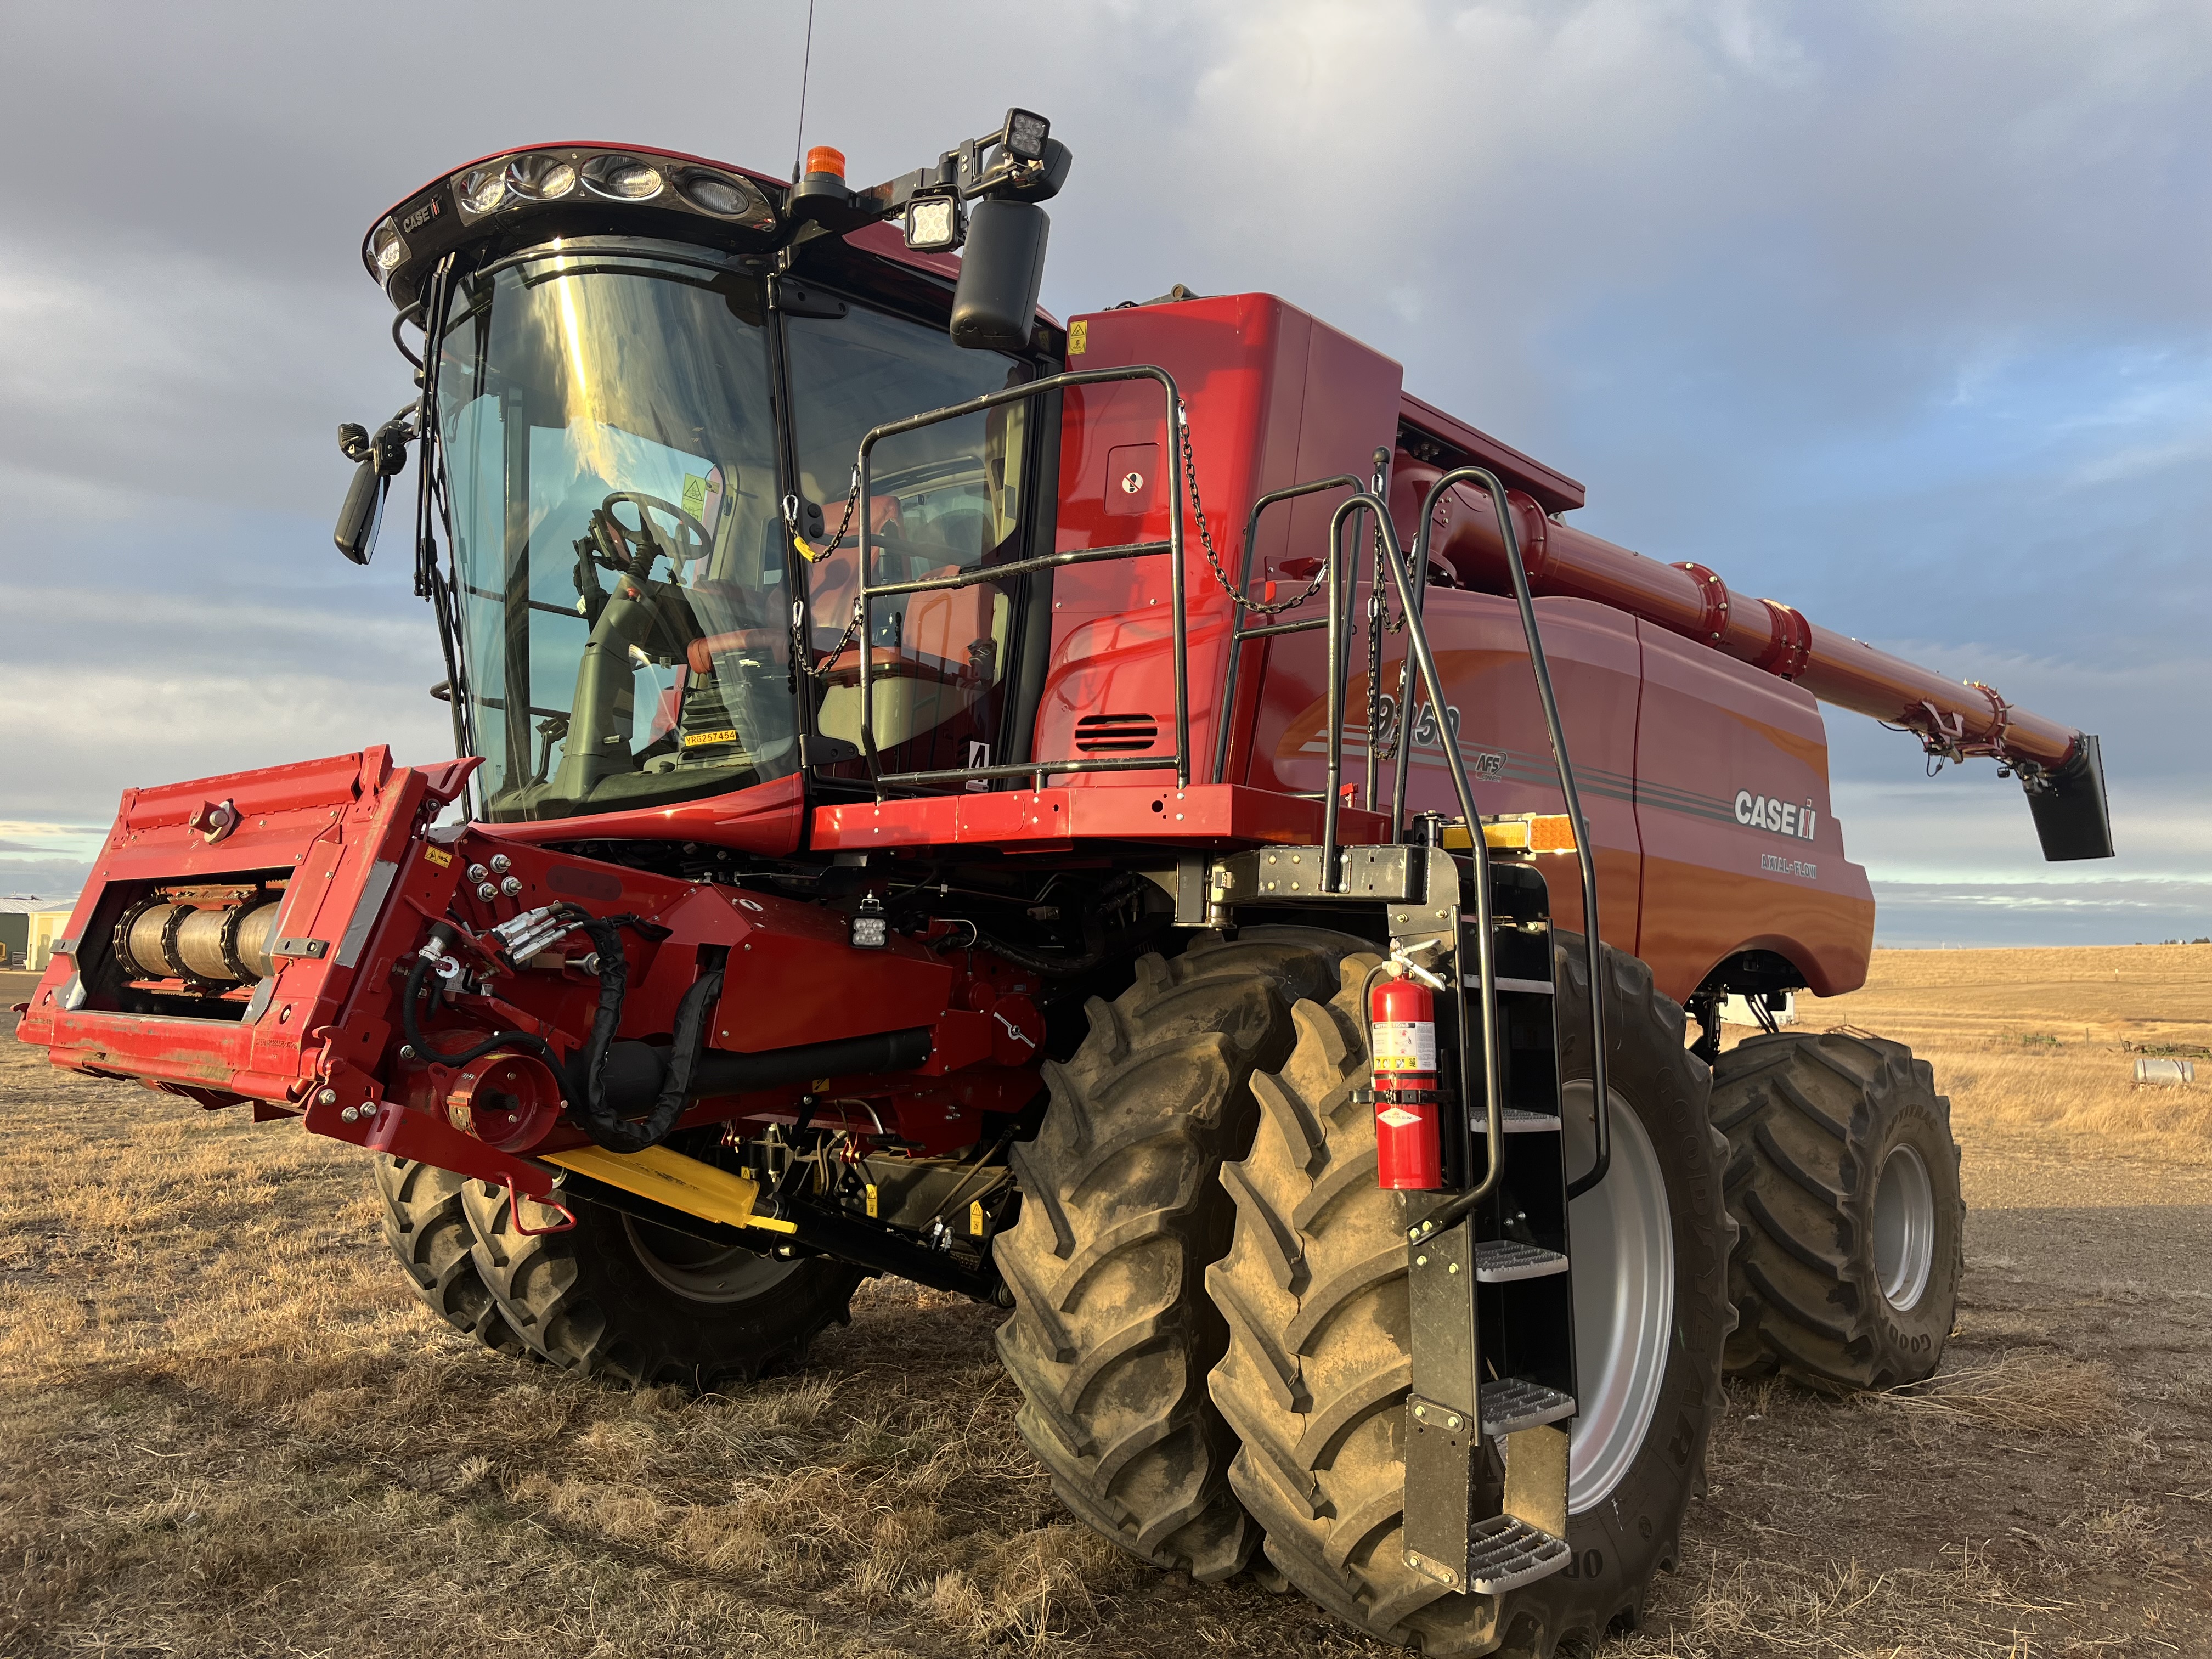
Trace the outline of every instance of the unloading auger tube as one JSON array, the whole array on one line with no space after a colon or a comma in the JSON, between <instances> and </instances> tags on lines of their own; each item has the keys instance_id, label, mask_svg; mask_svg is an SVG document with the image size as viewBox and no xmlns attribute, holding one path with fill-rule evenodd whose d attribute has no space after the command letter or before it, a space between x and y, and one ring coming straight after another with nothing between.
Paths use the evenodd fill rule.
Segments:
<instances>
[{"instance_id":1,"label":"unloading auger tube","mask_svg":"<svg viewBox=\"0 0 2212 1659\"><path fill-rule=\"evenodd\" d=\"M1818 624L1786 603L1735 593L1714 570L1693 561L1669 564L1601 538L1547 514L1533 496L1516 489L1509 494L1510 512L1473 512L1445 526L1438 552L1443 561L1481 591L1583 599L1619 610L1795 684L1816 697L1916 735L1932 764L1988 757L2022 782L2045 857L2052 862L2113 855L2099 738L2014 705L1985 683L1960 683ZM1420 538L1432 541L1443 493L1481 469L1437 472L1434 465L1401 455L1397 475L1405 484L1425 489ZM1414 574L1425 584L1425 563Z\"/></svg>"}]
</instances>

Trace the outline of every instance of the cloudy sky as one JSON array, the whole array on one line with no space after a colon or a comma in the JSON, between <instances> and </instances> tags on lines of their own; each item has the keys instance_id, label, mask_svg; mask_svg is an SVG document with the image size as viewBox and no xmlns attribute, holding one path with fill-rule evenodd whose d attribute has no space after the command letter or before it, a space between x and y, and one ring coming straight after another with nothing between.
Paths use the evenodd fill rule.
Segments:
<instances>
[{"instance_id":1,"label":"cloudy sky","mask_svg":"<svg viewBox=\"0 0 2212 1659\"><path fill-rule=\"evenodd\" d=\"M1165 289L1278 291L1403 361L1409 387L1587 482L1586 526L1667 560L1698 558L1746 589L2102 735L2121 857L2099 865L2044 866L2018 792L1981 765L1927 780L1912 743L1832 712L1838 816L1881 894L1886 944L2113 942L2212 933L2212 582L2204 546L2212 516L2212 10L2197 0L1876 0L1846 7L1750 0L918 5L818 0L806 141L839 143L861 180L907 170L1018 102L1047 112L1079 159L1055 221L1046 303L1062 315ZM0 893L72 889L121 788L390 742L402 759L435 759L450 746L428 617L392 550L366 574L337 559L327 532L348 476L332 429L388 416L410 392L356 251L367 225L421 182L486 150L550 138L635 139L781 171L793 153L805 4L143 4L84 3L0 16L6 168L0 171Z\"/></svg>"}]
</instances>

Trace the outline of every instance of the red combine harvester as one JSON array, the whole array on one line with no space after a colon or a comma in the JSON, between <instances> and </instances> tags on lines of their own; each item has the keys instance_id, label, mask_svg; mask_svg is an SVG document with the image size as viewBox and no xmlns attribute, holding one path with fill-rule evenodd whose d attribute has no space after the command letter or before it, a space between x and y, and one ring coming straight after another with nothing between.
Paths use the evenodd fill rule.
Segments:
<instances>
[{"instance_id":1,"label":"red combine harvester","mask_svg":"<svg viewBox=\"0 0 2212 1659\"><path fill-rule=\"evenodd\" d=\"M1740 594L1703 566L1661 564L1571 528L1583 486L1404 392L1400 365L1276 298L1171 295L1056 324L1036 311L1050 198L1070 162L1041 118L1023 112L894 183L855 192L823 149L795 185L658 149L569 143L488 156L412 194L369 232L364 261L423 344L417 400L380 429L341 432L358 468L337 539L366 564L390 481L416 448L415 581L436 611L459 761L397 768L384 750L129 793L19 1033L62 1065L356 1143L374 1155L392 1245L429 1308L489 1346L619 1381L725 1388L799 1358L866 1275L886 1273L1012 1308L999 1347L1024 1396L1019 1428L1076 1514L1139 1558L1218 1580L1267 1557L1280 1577L1363 1629L1437 1653L1542 1652L1634 1620L1654 1570L1670 1565L1727 1370L1779 1370L1828 1388L1882 1387L1929 1374L1952 1325L1962 1220L1954 1144L1928 1066L1886 1040L1772 1031L1719 1053L1718 1002L1862 982L1875 905L1831 810L1820 698L1910 729L1932 757L1987 757L2022 782L2047 857L2111 853L2097 741Z\"/></svg>"}]
</instances>

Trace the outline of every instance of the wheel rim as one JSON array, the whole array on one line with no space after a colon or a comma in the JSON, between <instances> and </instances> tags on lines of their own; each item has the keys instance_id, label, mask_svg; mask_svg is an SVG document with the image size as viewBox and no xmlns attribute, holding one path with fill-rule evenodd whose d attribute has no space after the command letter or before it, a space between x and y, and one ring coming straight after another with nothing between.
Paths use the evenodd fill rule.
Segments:
<instances>
[{"instance_id":1,"label":"wheel rim","mask_svg":"<svg viewBox=\"0 0 2212 1659\"><path fill-rule=\"evenodd\" d=\"M1605 1180L1573 1200L1569 1210L1579 1409L1571 1426L1567 1506L1578 1514L1600 1504L1625 1477L1644 1445L1662 1391L1671 1334L1674 1279L1672 1223L1664 1175L1650 1139L1630 1103L1610 1090L1610 1163ZM1591 1090L1587 1083L1565 1088L1570 1169L1589 1168Z\"/></svg>"},{"instance_id":2,"label":"wheel rim","mask_svg":"<svg viewBox=\"0 0 2212 1659\"><path fill-rule=\"evenodd\" d=\"M624 1231L639 1262L659 1284L690 1301L721 1304L745 1300L771 1291L795 1274L802 1264L797 1261L780 1261L745 1248L713 1244L623 1215Z\"/></svg>"},{"instance_id":3,"label":"wheel rim","mask_svg":"<svg viewBox=\"0 0 2212 1659\"><path fill-rule=\"evenodd\" d=\"M1876 1189L1872 1224L1873 1259L1883 1296L1892 1307L1902 1312L1913 1307L1924 1293L1931 1275L1934 1251L1935 1213L1932 1185L1925 1163L1915 1149L1901 1145L1893 1148L1884 1161Z\"/></svg>"}]
</instances>

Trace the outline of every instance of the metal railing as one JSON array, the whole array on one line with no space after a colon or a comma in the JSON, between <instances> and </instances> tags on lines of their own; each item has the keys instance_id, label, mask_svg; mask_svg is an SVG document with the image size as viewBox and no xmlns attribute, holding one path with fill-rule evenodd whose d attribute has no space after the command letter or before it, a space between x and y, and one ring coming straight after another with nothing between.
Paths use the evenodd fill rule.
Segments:
<instances>
[{"instance_id":1,"label":"metal railing","mask_svg":"<svg viewBox=\"0 0 2212 1659\"><path fill-rule=\"evenodd\" d=\"M1392 840L1402 841L1415 728L1413 678L1416 670L1437 721L1439 740L1474 852L1480 1025L1482 1032L1490 1174L1430 1220L1446 1226L1488 1195L1501 1169L1502 1101L1496 1056L1494 923L1487 844L1422 616L1435 508L1445 490L1460 483L1477 483L1487 492L1499 523L1524 638L1571 824L1580 871L1589 979L1595 1152L1593 1167L1568 1187L1570 1199L1595 1186L1609 1167L1609 1095L1603 1012L1603 958L1594 857L1504 485L1486 468L1464 467L1447 471L1431 485L1422 503L1411 573L1383 500L1347 474L1271 492L1255 502L1248 523L1237 605L1246 608L1258 522L1265 509L1282 502L1338 488L1352 491L1333 512L1326 546L1327 617L1246 629L1234 625L1215 766L1217 781L1225 771L1230 708L1243 640L1327 629L1327 753L1322 847L1324 890L1337 886L1346 676L1350 668L1342 529L1363 512L1374 519L1382 559L1401 611L1407 644L1399 677L1396 763L1389 814ZM1377 684L1368 686L1370 805L1375 777ZM1462 1085L1470 1069L1462 1020L1460 1064ZM1370 611L1370 632L1382 624Z\"/></svg>"},{"instance_id":2,"label":"metal railing","mask_svg":"<svg viewBox=\"0 0 2212 1659\"><path fill-rule=\"evenodd\" d=\"M1230 647L1218 714L1213 780L1224 781L1243 643L1316 629L1326 629L1327 738L1322 881L1324 892L1339 890L1345 708L1349 659L1347 606L1356 583L1345 580L1344 526L1358 514L1373 518L1379 568L1388 575L1401 610L1407 647L1400 665L1395 766L1389 814L1392 841L1402 841L1415 728L1413 678L1415 672L1437 718L1439 742L1469 837L1474 867L1477 974L1490 1171L1431 1220L1447 1225L1488 1194L1502 1169L1502 1098L1498 1062L1494 921L1488 845L1422 615L1435 507L1446 489L1465 483L1480 486L1492 501L1578 859L1585 933L1595 1151L1594 1166L1567 1188L1571 1198L1595 1186L1610 1166L1609 1098L1602 988L1604 964L1594 857L1504 483L1486 468L1467 466L1443 472L1424 495L1413 560L1407 561L1380 492L1349 473L1292 486L1260 497L1248 517L1242 568L1231 599ZM1162 388L1170 457L1169 539L1055 552L954 574L893 583L872 583L872 513L863 507L857 589L860 730L871 780L880 800L886 787L1026 776L1042 789L1048 775L1160 769L1163 756L1067 758L897 773L883 772L873 728L872 601L878 599L963 588L1047 568L1115 559L1170 556L1177 787L1189 784L1188 642L1183 523L1188 479L1178 430L1182 407L1172 377L1148 365L1064 373L872 428L860 445L857 495L867 502L870 459L878 443L908 432L1073 386L1144 380ZM1339 488L1351 492L1332 512L1325 551L1326 617L1243 627L1243 613L1279 614L1282 608L1249 597L1259 521L1269 507ZM1367 687L1369 805L1376 786L1378 684ZM1462 1083L1468 1072L1464 1020L1460 1023ZM1370 632L1382 625L1370 605Z\"/></svg>"},{"instance_id":3,"label":"metal railing","mask_svg":"<svg viewBox=\"0 0 2212 1659\"><path fill-rule=\"evenodd\" d=\"M1173 379L1163 369L1149 365L1062 373L874 428L863 437L859 449L857 494L862 503L857 579L860 732L871 782L880 801L891 786L922 786L981 779L1030 777L1040 790L1049 775L1161 769L1172 763L1179 787L1188 786L1191 770L1188 695L1188 649L1182 506L1187 487L1182 450L1174 441L1181 400ZM878 599L964 588L1066 565L1162 556L1170 557L1176 749L1172 758L1160 755L1030 760L980 766L891 773L884 771L875 732L871 670L873 650L872 603ZM880 442L924 428L1072 387L1131 380L1150 380L1163 390L1171 471L1170 533L1166 540L1051 552L948 574L884 584L872 581L873 514L867 508L871 456ZM1048 649L1049 641L1029 641L1024 650ZM1057 489L1057 480L1045 480L1044 488Z\"/></svg>"}]
</instances>

